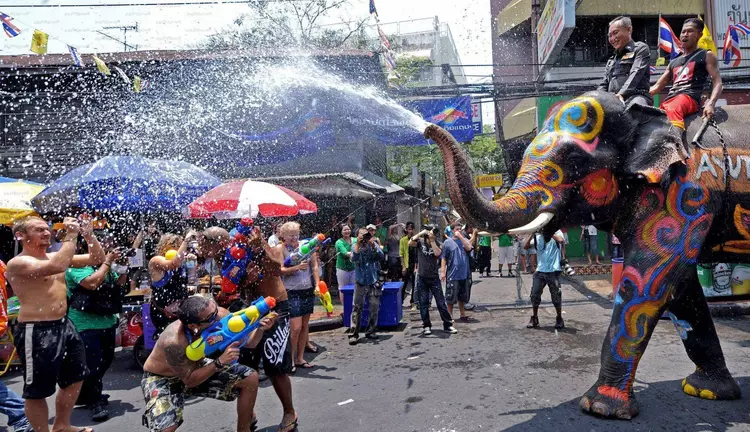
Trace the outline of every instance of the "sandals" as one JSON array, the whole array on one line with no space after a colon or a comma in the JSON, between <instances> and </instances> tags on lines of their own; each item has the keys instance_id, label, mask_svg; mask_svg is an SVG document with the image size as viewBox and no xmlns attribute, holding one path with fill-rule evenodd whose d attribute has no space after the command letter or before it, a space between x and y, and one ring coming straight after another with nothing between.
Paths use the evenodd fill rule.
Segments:
<instances>
[{"instance_id":1,"label":"sandals","mask_svg":"<svg viewBox=\"0 0 750 432\"><path fill-rule=\"evenodd\" d=\"M292 422L287 424L288 425L279 424L278 432L293 432L297 431L298 425L298 415Z\"/></svg>"},{"instance_id":2,"label":"sandals","mask_svg":"<svg viewBox=\"0 0 750 432\"><path fill-rule=\"evenodd\" d=\"M256 432L258 428L258 421L257 417L254 412L253 415L253 417L250 426L250 431L252 432Z\"/></svg>"},{"instance_id":3,"label":"sandals","mask_svg":"<svg viewBox=\"0 0 750 432\"><path fill-rule=\"evenodd\" d=\"M304 369L310 369L315 367L316 366L312 364L306 361L302 363L301 363L295 366Z\"/></svg>"}]
</instances>

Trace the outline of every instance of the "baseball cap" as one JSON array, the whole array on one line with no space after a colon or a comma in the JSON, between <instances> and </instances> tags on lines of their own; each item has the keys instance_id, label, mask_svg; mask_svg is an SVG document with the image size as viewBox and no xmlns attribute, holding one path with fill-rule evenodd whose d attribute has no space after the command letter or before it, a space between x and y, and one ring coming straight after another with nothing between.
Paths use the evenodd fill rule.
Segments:
<instances>
[{"instance_id":1,"label":"baseball cap","mask_svg":"<svg viewBox=\"0 0 750 432\"><path fill-rule=\"evenodd\" d=\"M367 231L368 230L373 229L371 230L375 230L377 229L375 225L374 224L370 224L366 226Z\"/></svg>"}]
</instances>

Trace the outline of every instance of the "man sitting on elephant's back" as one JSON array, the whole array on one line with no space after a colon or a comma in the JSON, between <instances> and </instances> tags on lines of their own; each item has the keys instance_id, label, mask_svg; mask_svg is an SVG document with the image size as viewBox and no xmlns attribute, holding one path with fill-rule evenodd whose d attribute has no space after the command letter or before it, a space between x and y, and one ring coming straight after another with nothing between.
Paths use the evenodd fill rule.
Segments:
<instances>
[{"instance_id":1,"label":"man sitting on elephant's back","mask_svg":"<svg viewBox=\"0 0 750 432\"><path fill-rule=\"evenodd\" d=\"M684 22L680 37L684 51L680 56L671 61L666 71L650 89L652 95L660 93L668 83L672 82L672 87L667 97L661 106L674 126L684 133L686 129L685 121L686 117L699 111L702 94L709 75L713 83L713 90L703 109L702 118L709 118L713 116L715 103L719 98L723 89L722 79L719 72L717 57L713 52L698 48L698 42L703 34L704 24L699 18L689 18Z\"/></svg>"},{"instance_id":2,"label":"man sitting on elephant's back","mask_svg":"<svg viewBox=\"0 0 750 432\"><path fill-rule=\"evenodd\" d=\"M632 41L632 23L629 17L620 16L610 22L608 34L609 41L615 50L614 55L608 60L603 78L597 89L615 94L622 102L628 104L632 103L651 106L654 98L649 94L650 76L650 49L646 43Z\"/></svg>"}]
</instances>

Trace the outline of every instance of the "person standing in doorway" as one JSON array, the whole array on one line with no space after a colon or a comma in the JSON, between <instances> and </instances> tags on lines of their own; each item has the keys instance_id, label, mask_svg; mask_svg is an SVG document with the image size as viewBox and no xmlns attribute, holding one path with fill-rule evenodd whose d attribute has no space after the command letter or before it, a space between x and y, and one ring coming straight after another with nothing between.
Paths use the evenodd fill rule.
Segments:
<instances>
[{"instance_id":1,"label":"person standing in doorway","mask_svg":"<svg viewBox=\"0 0 750 432\"><path fill-rule=\"evenodd\" d=\"M584 244L584 249L588 259L588 266L591 266L593 264L592 260L592 256L595 257L596 265L601 265L599 256L598 245L598 231L596 227L592 225L585 225L587 226L582 226L582 230L580 240L582 240Z\"/></svg>"}]
</instances>

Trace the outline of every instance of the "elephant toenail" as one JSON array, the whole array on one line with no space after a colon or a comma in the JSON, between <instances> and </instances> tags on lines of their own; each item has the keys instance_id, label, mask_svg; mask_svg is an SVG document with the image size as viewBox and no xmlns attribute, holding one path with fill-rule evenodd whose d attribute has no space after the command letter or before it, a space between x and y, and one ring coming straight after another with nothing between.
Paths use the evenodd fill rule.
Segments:
<instances>
[{"instance_id":1,"label":"elephant toenail","mask_svg":"<svg viewBox=\"0 0 750 432\"><path fill-rule=\"evenodd\" d=\"M609 417L611 412L609 406L601 402L594 402L591 407L591 410L596 413L600 415L605 417Z\"/></svg>"},{"instance_id":2,"label":"elephant toenail","mask_svg":"<svg viewBox=\"0 0 750 432\"><path fill-rule=\"evenodd\" d=\"M699 396L697 389L690 384L686 383L683 387L683 391L687 394L693 396Z\"/></svg>"},{"instance_id":3,"label":"elephant toenail","mask_svg":"<svg viewBox=\"0 0 750 432\"><path fill-rule=\"evenodd\" d=\"M713 392L709 390L703 390L699 391L699 397L703 399L715 400L717 399L717 395Z\"/></svg>"},{"instance_id":4,"label":"elephant toenail","mask_svg":"<svg viewBox=\"0 0 750 432\"><path fill-rule=\"evenodd\" d=\"M631 413L626 409L620 408L615 411L615 416L620 419L624 419L629 420L632 418Z\"/></svg>"},{"instance_id":5,"label":"elephant toenail","mask_svg":"<svg viewBox=\"0 0 750 432\"><path fill-rule=\"evenodd\" d=\"M586 412L590 411L591 406L591 402L588 397L583 396L585 397L582 397L579 403L581 409Z\"/></svg>"}]
</instances>

